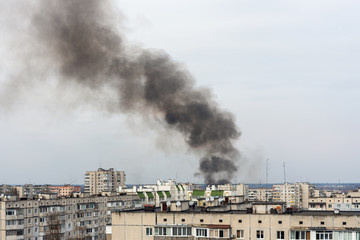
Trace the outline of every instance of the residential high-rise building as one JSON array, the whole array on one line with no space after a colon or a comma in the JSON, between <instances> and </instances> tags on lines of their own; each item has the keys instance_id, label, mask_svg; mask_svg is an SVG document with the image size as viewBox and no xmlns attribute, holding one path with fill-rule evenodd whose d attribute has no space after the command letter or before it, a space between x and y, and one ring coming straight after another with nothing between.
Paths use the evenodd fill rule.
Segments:
<instances>
[{"instance_id":1,"label":"residential high-rise building","mask_svg":"<svg viewBox=\"0 0 360 240\"><path fill-rule=\"evenodd\" d=\"M109 196L83 196L83 194L79 194L75 197L49 198L51 199L44 198L45 194L38 198L25 199L14 196L0 196L0 240L47 240L51 239L64 240L106 240L106 227L112 224L111 211L118 210L132 209L141 207L141 201L136 194L128 194L122 193L120 194L109 194Z\"/></svg>"},{"instance_id":2,"label":"residential high-rise building","mask_svg":"<svg viewBox=\"0 0 360 240\"><path fill-rule=\"evenodd\" d=\"M273 185L273 193L272 191L273 201L275 201L286 202L288 207L295 207L303 209L307 209L308 207L308 200L311 195L312 192L314 187L308 183L307 183L298 182L293 184L289 183L288 183Z\"/></svg>"},{"instance_id":3,"label":"residential high-rise building","mask_svg":"<svg viewBox=\"0 0 360 240\"><path fill-rule=\"evenodd\" d=\"M125 187L125 184L126 176L124 171L114 171L113 167L107 170L106 170L102 168L100 168L96 171L87 171L85 174L84 189L86 193L94 194L98 194L104 192L117 192L119 191L119 187Z\"/></svg>"}]
</instances>

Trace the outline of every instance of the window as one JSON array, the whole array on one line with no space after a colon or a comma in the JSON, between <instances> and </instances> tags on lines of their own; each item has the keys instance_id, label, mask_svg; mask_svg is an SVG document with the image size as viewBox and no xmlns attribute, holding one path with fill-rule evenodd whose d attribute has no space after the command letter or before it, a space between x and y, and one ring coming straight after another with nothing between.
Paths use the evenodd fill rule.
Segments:
<instances>
[{"instance_id":1,"label":"window","mask_svg":"<svg viewBox=\"0 0 360 240\"><path fill-rule=\"evenodd\" d=\"M260 220L258 220L258 223L262 223L262 221Z\"/></svg>"},{"instance_id":2,"label":"window","mask_svg":"<svg viewBox=\"0 0 360 240\"><path fill-rule=\"evenodd\" d=\"M344 225L346 225L346 222L341 223Z\"/></svg>"},{"instance_id":3,"label":"window","mask_svg":"<svg viewBox=\"0 0 360 240\"><path fill-rule=\"evenodd\" d=\"M165 222L168 220L165 218L162 220Z\"/></svg>"},{"instance_id":4,"label":"window","mask_svg":"<svg viewBox=\"0 0 360 240\"><path fill-rule=\"evenodd\" d=\"M282 221L278 221L278 224L282 224Z\"/></svg>"},{"instance_id":5,"label":"window","mask_svg":"<svg viewBox=\"0 0 360 240\"><path fill-rule=\"evenodd\" d=\"M240 219L237 221L240 223L242 223L242 220Z\"/></svg>"},{"instance_id":6,"label":"window","mask_svg":"<svg viewBox=\"0 0 360 240\"><path fill-rule=\"evenodd\" d=\"M329 240L333 239L333 233L330 231L316 231L316 240L325 239L329 239Z\"/></svg>"},{"instance_id":7,"label":"window","mask_svg":"<svg viewBox=\"0 0 360 240\"><path fill-rule=\"evenodd\" d=\"M259 240L265 239L264 238L264 231L262 230L257 230L256 233L256 238Z\"/></svg>"},{"instance_id":8,"label":"window","mask_svg":"<svg viewBox=\"0 0 360 240\"><path fill-rule=\"evenodd\" d=\"M199 228L201 229L196 229L196 236L205 237L207 237L207 229L203 229Z\"/></svg>"},{"instance_id":9,"label":"window","mask_svg":"<svg viewBox=\"0 0 360 240\"><path fill-rule=\"evenodd\" d=\"M290 234L290 240L303 240L310 239L310 231L291 231Z\"/></svg>"},{"instance_id":10,"label":"window","mask_svg":"<svg viewBox=\"0 0 360 240\"><path fill-rule=\"evenodd\" d=\"M161 227L156 227L155 230L155 235L162 236L170 236L171 234L171 228Z\"/></svg>"},{"instance_id":11,"label":"window","mask_svg":"<svg viewBox=\"0 0 360 240\"><path fill-rule=\"evenodd\" d=\"M152 228L146 228L146 236L152 236Z\"/></svg>"},{"instance_id":12,"label":"window","mask_svg":"<svg viewBox=\"0 0 360 240\"><path fill-rule=\"evenodd\" d=\"M321 220L320 224L323 225L326 223L322 221Z\"/></svg>"},{"instance_id":13,"label":"window","mask_svg":"<svg viewBox=\"0 0 360 240\"><path fill-rule=\"evenodd\" d=\"M346 240L354 239L352 237L352 232L340 231L336 231L332 233L334 234L333 239ZM355 233L357 234L356 239L360 239L360 235L359 233Z\"/></svg>"},{"instance_id":14,"label":"window","mask_svg":"<svg viewBox=\"0 0 360 240\"><path fill-rule=\"evenodd\" d=\"M185 222L185 219L182 219L182 222Z\"/></svg>"},{"instance_id":15,"label":"window","mask_svg":"<svg viewBox=\"0 0 360 240\"><path fill-rule=\"evenodd\" d=\"M244 239L244 230L237 230L236 234L237 232L236 237L238 239Z\"/></svg>"},{"instance_id":16,"label":"window","mask_svg":"<svg viewBox=\"0 0 360 240\"><path fill-rule=\"evenodd\" d=\"M200 218L200 222L203 222L205 220L201 219Z\"/></svg>"},{"instance_id":17,"label":"window","mask_svg":"<svg viewBox=\"0 0 360 240\"><path fill-rule=\"evenodd\" d=\"M172 235L175 236L190 236L191 234L191 228L189 227L173 227L172 230Z\"/></svg>"},{"instance_id":18,"label":"window","mask_svg":"<svg viewBox=\"0 0 360 240\"><path fill-rule=\"evenodd\" d=\"M219 223L222 223L224 221L221 219L219 219Z\"/></svg>"},{"instance_id":19,"label":"window","mask_svg":"<svg viewBox=\"0 0 360 240\"><path fill-rule=\"evenodd\" d=\"M224 237L224 230L219 230L219 237Z\"/></svg>"},{"instance_id":20,"label":"window","mask_svg":"<svg viewBox=\"0 0 360 240\"><path fill-rule=\"evenodd\" d=\"M277 231L277 240L284 239L285 239L285 232L283 231Z\"/></svg>"},{"instance_id":21,"label":"window","mask_svg":"<svg viewBox=\"0 0 360 240\"><path fill-rule=\"evenodd\" d=\"M303 223L303 221L299 221L299 224L302 225Z\"/></svg>"}]
</instances>

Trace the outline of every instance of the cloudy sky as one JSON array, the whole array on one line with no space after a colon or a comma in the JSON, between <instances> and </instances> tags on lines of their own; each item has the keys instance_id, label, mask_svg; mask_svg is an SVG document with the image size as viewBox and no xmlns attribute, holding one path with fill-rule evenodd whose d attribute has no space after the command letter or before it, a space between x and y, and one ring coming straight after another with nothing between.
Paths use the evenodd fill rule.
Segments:
<instances>
[{"instance_id":1,"label":"cloudy sky","mask_svg":"<svg viewBox=\"0 0 360 240\"><path fill-rule=\"evenodd\" d=\"M266 159L269 159L269 182L282 182L284 178L282 164L286 163L286 181L335 182L360 182L358 171L360 167L360 109L360 2L350 0L302 1L200 0L196 1L136 0L114 0L114 11L124 15L127 41L144 48L163 49L177 61L186 66L195 78L197 86L210 88L217 102L225 109L233 113L242 135L235 144L240 150L247 164L241 167L234 181L253 183L265 182ZM186 147L181 136L161 130L149 128L140 118L111 114L99 109L90 98L86 104L75 104L79 97L73 89L65 89L59 93L51 80L35 87L18 87L19 66L30 66L35 54L23 56L16 50L26 42L31 10L25 1L15 0L4 0L0 5L1 54L0 69L0 184L22 184L26 183L45 184L83 183L84 171L110 167L127 172L127 183L151 183L159 179L175 178L179 181L203 182L201 178L193 176L198 168L198 157Z\"/></svg>"}]
</instances>

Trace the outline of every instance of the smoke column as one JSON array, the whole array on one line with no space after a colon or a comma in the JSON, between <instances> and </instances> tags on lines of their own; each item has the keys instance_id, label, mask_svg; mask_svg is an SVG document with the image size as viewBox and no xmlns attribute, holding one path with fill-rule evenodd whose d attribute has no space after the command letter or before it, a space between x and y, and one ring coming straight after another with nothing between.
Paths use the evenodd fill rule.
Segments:
<instances>
[{"instance_id":1,"label":"smoke column","mask_svg":"<svg viewBox=\"0 0 360 240\"><path fill-rule=\"evenodd\" d=\"M240 136L232 114L221 109L211 97L207 90L195 88L193 79L187 70L171 59L169 55L160 50L150 50L128 45L123 35L114 30L112 19L108 14L111 10L109 2L102 0L67 0L47 1L43 0L38 4L36 13L33 17L32 24L37 42L41 44L52 65L58 68L60 73L59 80L65 84L72 82L100 93L106 86L116 90L118 101L116 107L109 110L115 112L135 112L139 114L153 114L160 115L166 126L179 132L183 135L188 146L202 155L199 167L199 174L204 177L206 183L221 183L230 182L237 170L239 155L232 142Z\"/></svg>"}]
</instances>

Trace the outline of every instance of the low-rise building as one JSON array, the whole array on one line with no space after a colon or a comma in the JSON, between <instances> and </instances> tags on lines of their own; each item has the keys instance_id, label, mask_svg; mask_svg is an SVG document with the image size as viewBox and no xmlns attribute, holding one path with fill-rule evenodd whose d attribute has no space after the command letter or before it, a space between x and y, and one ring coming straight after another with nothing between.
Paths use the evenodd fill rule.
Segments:
<instances>
[{"instance_id":1,"label":"low-rise building","mask_svg":"<svg viewBox=\"0 0 360 240\"><path fill-rule=\"evenodd\" d=\"M70 196L74 193L80 193L81 191L81 186L65 185L63 186L50 186L50 191L53 193L57 194L57 196L62 197L66 196Z\"/></svg>"},{"instance_id":2,"label":"low-rise building","mask_svg":"<svg viewBox=\"0 0 360 240\"><path fill-rule=\"evenodd\" d=\"M140 210L136 211L129 211L113 212L112 240L140 239L147 240L155 239L156 240L177 239L182 240L189 239L232 239L255 240L290 240L318 240L322 239L347 240L360 240L360 212L340 212L337 214L333 212L321 212L311 211L293 212L275 211L279 206L274 203L271 206L271 214L259 210L265 210L264 206L258 206L259 212L255 213L248 210L217 210L208 211L204 209L196 209L183 208L184 203L177 203L172 210L173 204L165 212L158 208L151 211Z\"/></svg>"}]
</instances>

